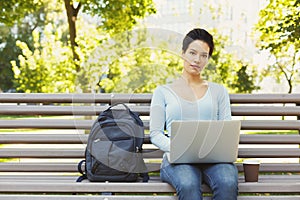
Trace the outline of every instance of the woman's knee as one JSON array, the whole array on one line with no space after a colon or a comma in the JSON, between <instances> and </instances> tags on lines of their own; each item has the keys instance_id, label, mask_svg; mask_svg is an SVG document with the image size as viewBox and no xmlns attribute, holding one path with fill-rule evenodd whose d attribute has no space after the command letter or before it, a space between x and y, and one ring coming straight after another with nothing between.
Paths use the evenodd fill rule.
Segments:
<instances>
[{"instance_id":1,"label":"woman's knee","mask_svg":"<svg viewBox=\"0 0 300 200\"><path fill-rule=\"evenodd\" d=\"M175 187L178 196L180 200L183 199L193 199L198 200L202 199L202 196L201 185L196 184L190 181L184 181L180 183Z\"/></svg>"}]
</instances>

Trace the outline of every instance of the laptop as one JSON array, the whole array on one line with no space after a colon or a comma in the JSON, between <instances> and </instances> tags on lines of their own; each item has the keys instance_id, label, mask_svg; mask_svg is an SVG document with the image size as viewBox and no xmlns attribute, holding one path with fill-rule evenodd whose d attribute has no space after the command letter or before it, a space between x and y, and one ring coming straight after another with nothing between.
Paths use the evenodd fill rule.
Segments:
<instances>
[{"instance_id":1,"label":"laptop","mask_svg":"<svg viewBox=\"0 0 300 200\"><path fill-rule=\"evenodd\" d=\"M171 124L171 132L170 151L167 155L170 163L229 163L235 162L237 158L241 124L240 120L220 120L216 121L204 120L196 121L173 121Z\"/></svg>"}]
</instances>

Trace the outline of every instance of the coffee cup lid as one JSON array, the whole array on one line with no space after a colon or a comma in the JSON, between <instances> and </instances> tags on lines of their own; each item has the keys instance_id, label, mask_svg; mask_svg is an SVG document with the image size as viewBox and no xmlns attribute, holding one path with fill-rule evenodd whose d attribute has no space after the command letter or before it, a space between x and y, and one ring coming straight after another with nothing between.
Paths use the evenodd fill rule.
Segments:
<instances>
[{"instance_id":1,"label":"coffee cup lid","mask_svg":"<svg viewBox=\"0 0 300 200\"><path fill-rule=\"evenodd\" d=\"M244 159L243 164L260 164L260 161L258 160L245 160Z\"/></svg>"}]
</instances>

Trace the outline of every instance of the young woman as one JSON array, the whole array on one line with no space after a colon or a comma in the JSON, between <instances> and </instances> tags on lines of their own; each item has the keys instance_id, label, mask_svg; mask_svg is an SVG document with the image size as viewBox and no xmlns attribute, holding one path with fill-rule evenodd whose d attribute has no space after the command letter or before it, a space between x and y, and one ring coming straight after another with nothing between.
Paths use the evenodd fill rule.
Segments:
<instances>
[{"instance_id":1,"label":"young woman","mask_svg":"<svg viewBox=\"0 0 300 200\"><path fill-rule=\"evenodd\" d=\"M228 91L221 85L211 82L206 81L200 76L205 67L214 50L214 44L212 35L203 29L193 29L184 38L182 47L183 69L182 76L170 84L158 86L153 94L150 113L150 135L152 143L165 152L170 152L170 140L164 131L165 123L168 134L170 134L170 125L173 120L231 120L231 114ZM204 182L209 185L213 193L213 199L218 200L236 200L238 193L238 172L236 167L233 163L199 164L170 164L166 155L164 155L161 167L161 171L160 175L162 180L172 185L176 190L179 200L197 200L202 199L201 183Z\"/></svg>"}]
</instances>

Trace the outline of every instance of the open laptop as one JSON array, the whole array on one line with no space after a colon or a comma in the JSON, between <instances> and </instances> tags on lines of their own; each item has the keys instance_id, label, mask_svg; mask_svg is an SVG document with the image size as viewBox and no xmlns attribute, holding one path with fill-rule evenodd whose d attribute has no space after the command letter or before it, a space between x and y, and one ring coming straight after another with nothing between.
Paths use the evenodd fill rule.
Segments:
<instances>
[{"instance_id":1,"label":"open laptop","mask_svg":"<svg viewBox=\"0 0 300 200\"><path fill-rule=\"evenodd\" d=\"M238 120L212 121L208 120L202 120L198 121L173 121L171 124L171 140L170 153L167 153L168 158L170 163L218 163L235 162L237 158L240 134L241 122Z\"/></svg>"}]
</instances>

